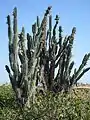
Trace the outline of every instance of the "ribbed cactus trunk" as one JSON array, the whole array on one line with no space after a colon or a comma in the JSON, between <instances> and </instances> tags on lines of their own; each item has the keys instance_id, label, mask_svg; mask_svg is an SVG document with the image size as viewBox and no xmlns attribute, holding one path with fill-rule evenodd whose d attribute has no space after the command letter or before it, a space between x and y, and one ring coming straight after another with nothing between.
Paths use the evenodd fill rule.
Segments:
<instances>
[{"instance_id":1,"label":"ribbed cactus trunk","mask_svg":"<svg viewBox=\"0 0 90 120\"><path fill-rule=\"evenodd\" d=\"M73 74L71 76L71 72L74 65L74 61L71 61L72 53L72 49L74 40L74 36L76 32L75 26L72 30L72 31L71 35L67 36L63 39L62 34L62 28L63 27L59 26L59 38L57 38L57 29L59 22L59 18L57 14L55 20L56 21L54 26L52 29L52 22L51 7L48 7L48 8L45 13L43 19L40 25L39 18L38 16L37 19L36 23L32 25L32 30L33 36L31 36L28 32L26 36L24 28L23 26L20 34L18 33L17 26L17 8L14 8L13 13L13 31L12 29L11 20L9 14L7 17L8 30L9 46L9 59L11 71L7 65L5 66L7 71L8 72L11 83L16 96L17 102L22 106L24 105L31 100L31 98L35 99L35 95L40 88L40 84L42 87L42 91L46 91L48 90L56 93L62 91L67 92L73 85L77 83L77 82L84 74L86 72L90 69L90 67L83 69L87 62L90 56L90 53L85 55L81 64L78 70L75 69ZM55 71L58 67L58 71L56 75Z\"/></svg>"}]
</instances>

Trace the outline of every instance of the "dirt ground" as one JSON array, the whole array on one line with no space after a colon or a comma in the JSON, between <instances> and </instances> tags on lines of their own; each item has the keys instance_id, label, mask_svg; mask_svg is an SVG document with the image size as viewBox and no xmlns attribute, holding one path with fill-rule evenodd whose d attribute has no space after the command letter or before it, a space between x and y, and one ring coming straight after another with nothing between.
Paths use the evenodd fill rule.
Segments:
<instances>
[{"instance_id":1,"label":"dirt ground","mask_svg":"<svg viewBox=\"0 0 90 120\"><path fill-rule=\"evenodd\" d=\"M83 88L90 89L90 86L86 85L82 86L77 86L74 88Z\"/></svg>"}]
</instances>

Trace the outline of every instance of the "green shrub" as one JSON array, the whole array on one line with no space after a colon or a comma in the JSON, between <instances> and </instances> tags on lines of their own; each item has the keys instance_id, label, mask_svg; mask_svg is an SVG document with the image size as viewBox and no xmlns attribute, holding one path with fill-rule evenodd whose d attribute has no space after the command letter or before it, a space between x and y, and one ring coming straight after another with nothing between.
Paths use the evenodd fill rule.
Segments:
<instances>
[{"instance_id":1,"label":"green shrub","mask_svg":"<svg viewBox=\"0 0 90 120\"><path fill-rule=\"evenodd\" d=\"M3 85L1 86L0 87L0 120L35 120L89 120L90 118L90 98L89 93L90 95L90 90L84 89L78 89L72 90L72 92L68 94L69 93L65 94L59 93L55 95L54 94L49 92L44 95L38 94L36 98L37 98L32 105L32 103L30 103L30 108L18 108L16 102L15 103L14 93L13 93L10 85Z\"/></svg>"}]
</instances>

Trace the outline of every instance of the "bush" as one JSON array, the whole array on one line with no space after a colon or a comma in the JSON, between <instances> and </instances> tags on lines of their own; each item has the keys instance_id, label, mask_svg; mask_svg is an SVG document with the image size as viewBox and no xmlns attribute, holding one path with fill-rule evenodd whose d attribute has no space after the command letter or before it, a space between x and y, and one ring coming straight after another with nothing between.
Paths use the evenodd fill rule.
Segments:
<instances>
[{"instance_id":1,"label":"bush","mask_svg":"<svg viewBox=\"0 0 90 120\"><path fill-rule=\"evenodd\" d=\"M27 107L21 108L17 107L16 101L15 103L14 93L13 93L10 85L3 85L1 86L0 87L0 120L35 120L89 120L90 118L90 100L89 93L90 95L90 90L84 89L73 89L71 93L64 94L60 93L54 95L53 93L48 92L44 95L38 94L36 98L38 98L33 102L35 103L30 103L30 108L25 108Z\"/></svg>"}]
</instances>

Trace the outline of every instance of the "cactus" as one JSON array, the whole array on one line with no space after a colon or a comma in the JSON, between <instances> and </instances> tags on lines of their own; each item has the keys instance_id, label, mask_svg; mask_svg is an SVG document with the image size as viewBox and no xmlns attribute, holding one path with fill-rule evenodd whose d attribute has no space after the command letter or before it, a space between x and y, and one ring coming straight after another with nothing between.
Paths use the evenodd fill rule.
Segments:
<instances>
[{"instance_id":1,"label":"cactus","mask_svg":"<svg viewBox=\"0 0 90 120\"><path fill-rule=\"evenodd\" d=\"M39 17L37 17L37 21L32 25L32 32L33 34L32 37L29 33L25 34L25 30L23 26L22 29L21 33L18 33L17 28L17 8L14 8L13 13L13 31L12 28L10 15L7 16L8 31L9 45L9 56L10 68L6 65L5 67L9 75L10 81L13 89L15 93L18 104L22 106L26 104L26 102L32 98L34 99L36 93L39 87L39 85L42 85L42 89L43 91L47 91L48 90L56 93L59 92L63 91L65 92L69 90L74 84L76 84L79 79L89 70L90 70L90 67L84 69L85 66L90 56L90 53L85 55L81 64L78 70L75 69L73 75L71 75L71 72L74 65L74 61L71 61L72 53L72 49L74 40L74 36L76 32L75 26L72 30L72 31L71 35L67 36L63 39L62 34L62 28L63 27L59 26L59 40L56 33L59 22L59 17L60 16L56 15L54 27L52 29L52 22L51 7L52 6L48 7L44 15L41 25L39 21ZM56 76L55 75L55 71L58 67L58 72Z\"/></svg>"}]
</instances>

